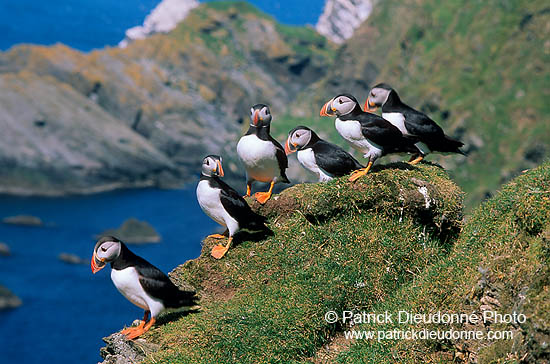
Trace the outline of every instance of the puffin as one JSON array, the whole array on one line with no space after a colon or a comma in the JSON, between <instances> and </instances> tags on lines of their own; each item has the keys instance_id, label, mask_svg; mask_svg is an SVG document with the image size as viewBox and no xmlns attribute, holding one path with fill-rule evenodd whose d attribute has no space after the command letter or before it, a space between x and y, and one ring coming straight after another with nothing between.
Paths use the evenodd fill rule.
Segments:
<instances>
[{"instance_id":1,"label":"puffin","mask_svg":"<svg viewBox=\"0 0 550 364\"><path fill-rule=\"evenodd\" d=\"M290 131L285 146L285 151L287 156L292 153L297 152L297 158L303 167L316 174L320 182L330 181L335 177L340 177L348 174L353 171L364 168L356 159L343 149L336 145L323 140L312 130L305 126L298 126Z\"/></svg>"},{"instance_id":2,"label":"puffin","mask_svg":"<svg viewBox=\"0 0 550 364\"><path fill-rule=\"evenodd\" d=\"M323 105L320 111L320 116L331 116L336 115L335 126L339 134L354 148L363 154L368 161L366 168L361 168L354 171L348 180L352 182L368 173L374 162L380 157L390 153L414 153L416 150L413 139L405 138L398 129L388 121L377 115L363 111L355 97L347 93L343 93L333 98Z\"/></svg>"},{"instance_id":3,"label":"puffin","mask_svg":"<svg viewBox=\"0 0 550 364\"><path fill-rule=\"evenodd\" d=\"M270 134L270 126L272 118L268 105L263 104L255 104L250 111L250 116L251 122L247 132L239 141L237 145L237 154L245 166L247 174L247 188L246 196L250 196L251 190L251 185L253 181L266 182L270 183L270 189L266 192L257 192L254 196L259 203L263 204L271 197L274 185L279 182L286 183L290 183L286 175L286 170L288 167L288 160L284 150L280 143L275 140Z\"/></svg>"},{"instance_id":4,"label":"puffin","mask_svg":"<svg viewBox=\"0 0 550 364\"><path fill-rule=\"evenodd\" d=\"M91 262L91 269L94 274L104 268L107 263L111 263L111 278L115 286L122 295L135 305L145 310L143 319L137 327L131 327L120 331L130 340L135 339L150 329L156 321L158 314L169 308L190 308L196 305L197 298L194 292L181 290L171 282L169 278L160 270L144 259L136 255L120 240L112 236L104 236L99 239L95 245Z\"/></svg>"},{"instance_id":5,"label":"puffin","mask_svg":"<svg viewBox=\"0 0 550 364\"><path fill-rule=\"evenodd\" d=\"M390 86L384 83L380 83L372 88L365 103L365 111L374 112L378 107L382 107L382 117L387 120L399 129L403 136L416 138L418 140L415 144L417 151L411 158L410 163L414 165L420 162L427 155L432 152L453 153L466 154L459 148L464 145L462 142L454 139L445 134L442 128L425 114L410 107L402 102L396 91Z\"/></svg>"},{"instance_id":6,"label":"puffin","mask_svg":"<svg viewBox=\"0 0 550 364\"><path fill-rule=\"evenodd\" d=\"M231 244L234 234L243 228L255 231L266 230L265 224L266 218L253 212L245 200L237 191L220 179L224 174L222 166L222 157L215 155L209 155L203 159L201 176L198 184L196 190L197 199L202 210L211 218L219 224L227 228L224 235L218 234L209 235L208 238L222 239L228 236L228 240L225 246L220 244L215 246L211 251L211 255L216 259L221 259L227 252Z\"/></svg>"}]
</instances>

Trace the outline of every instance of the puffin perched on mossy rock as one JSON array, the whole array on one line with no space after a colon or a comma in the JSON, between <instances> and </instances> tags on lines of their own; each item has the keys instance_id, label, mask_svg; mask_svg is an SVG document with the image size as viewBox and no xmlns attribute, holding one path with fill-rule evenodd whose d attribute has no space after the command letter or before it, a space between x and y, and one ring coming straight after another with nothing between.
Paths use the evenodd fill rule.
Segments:
<instances>
[{"instance_id":1,"label":"puffin perched on mossy rock","mask_svg":"<svg viewBox=\"0 0 550 364\"><path fill-rule=\"evenodd\" d=\"M412 153L416 152L413 140L403 137L399 129L386 120L379 116L371 113L363 112L356 98L350 94L344 93L333 98L323 105L320 111L320 116L338 116L335 120L335 126L340 135L354 148L363 154L368 161L367 167L355 170L349 180L353 182L367 173L378 158L390 153Z\"/></svg>"},{"instance_id":2,"label":"puffin perched on mossy rock","mask_svg":"<svg viewBox=\"0 0 550 364\"><path fill-rule=\"evenodd\" d=\"M256 104L251 109L251 121L250 126L247 132L239 141L237 147L237 154L245 166L247 174L247 189L246 196L250 196L252 182L255 181L270 183L270 189L266 192L257 192L254 196L259 203L263 204L271 197L274 185L279 182L290 183L286 175L286 170L288 167L288 161L284 150L280 143L275 140L270 134L270 126L272 117L268 106L263 104Z\"/></svg>"},{"instance_id":3,"label":"puffin perched on mossy rock","mask_svg":"<svg viewBox=\"0 0 550 364\"><path fill-rule=\"evenodd\" d=\"M266 220L264 217L253 212L245 200L238 192L221 180L224 174L222 166L222 157L215 155L209 155L203 159L201 177L196 190L197 199L202 210L211 218L219 224L227 228L224 235L218 234L209 235L208 238L222 239L228 237L226 245L217 244L212 250L211 255L217 259L221 259L227 252L232 242L234 234L243 228L250 230L259 231L268 229L265 225Z\"/></svg>"},{"instance_id":4,"label":"puffin perched on mossy rock","mask_svg":"<svg viewBox=\"0 0 550 364\"><path fill-rule=\"evenodd\" d=\"M319 182L331 181L334 177L340 177L359 169L364 168L356 159L340 147L336 145L323 140L312 130L305 126L298 126L290 131L285 146L285 151L287 155L297 152L297 157L302 166L317 175Z\"/></svg>"},{"instance_id":5,"label":"puffin perched on mossy rock","mask_svg":"<svg viewBox=\"0 0 550 364\"><path fill-rule=\"evenodd\" d=\"M183 291L173 284L164 273L147 261L131 252L123 242L113 236L106 236L99 239L95 245L91 262L91 269L94 274L104 268L107 263L111 263L111 278L115 286L122 295L135 305L145 310L143 319L137 327L131 327L120 331L130 340L135 339L150 329L156 321L158 314L169 308L181 308L186 307L190 308L196 305L197 298L194 291Z\"/></svg>"},{"instance_id":6,"label":"puffin perched on mossy rock","mask_svg":"<svg viewBox=\"0 0 550 364\"><path fill-rule=\"evenodd\" d=\"M372 88L365 103L365 110L371 112L375 111L378 107L382 107L382 117L387 120L399 129L403 136L417 139L415 145L417 149L417 153L412 157L410 163L414 165L420 162L427 155L432 152L452 153L465 154L460 148L464 145L461 141L456 140L446 135L441 127L434 121L422 112L418 111L403 103L395 90L389 84L381 83Z\"/></svg>"}]
</instances>

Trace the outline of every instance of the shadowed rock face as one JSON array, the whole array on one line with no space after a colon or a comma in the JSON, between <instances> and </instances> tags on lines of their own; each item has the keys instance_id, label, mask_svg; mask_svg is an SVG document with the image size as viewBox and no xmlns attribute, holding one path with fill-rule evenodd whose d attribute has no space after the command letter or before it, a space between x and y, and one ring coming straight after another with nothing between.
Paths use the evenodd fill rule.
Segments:
<instances>
[{"instance_id":1,"label":"shadowed rock face","mask_svg":"<svg viewBox=\"0 0 550 364\"><path fill-rule=\"evenodd\" d=\"M269 102L274 113L282 114L293 97L321 75L328 65L332 52L325 39L310 29L281 26L246 3L203 4L192 11L183 22L169 34L158 34L144 40L134 42L124 49L111 48L84 54L59 44L52 47L32 46L19 46L0 54L0 193L55 195L70 193L88 193L122 187L149 186L174 187L193 179L204 154L222 154L230 170L236 170L234 146L252 105L259 102Z\"/></svg>"}]
</instances>

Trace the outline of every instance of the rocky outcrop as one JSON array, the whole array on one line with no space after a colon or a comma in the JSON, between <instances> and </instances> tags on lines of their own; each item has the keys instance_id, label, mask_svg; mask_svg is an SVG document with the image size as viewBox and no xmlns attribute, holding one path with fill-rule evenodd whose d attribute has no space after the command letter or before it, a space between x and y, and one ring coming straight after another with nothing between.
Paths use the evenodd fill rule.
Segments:
<instances>
[{"instance_id":1,"label":"rocky outcrop","mask_svg":"<svg viewBox=\"0 0 550 364\"><path fill-rule=\"evenodd\" d=\"M125 336L119 333L116 333L102 339L107 345L101 349L100 353L104 360L101 364L122 364L137 363L145 359L147 354L149 354L158 350L160 346L156 344L148 342L142 339L137 339L132 341L128 341Z\"/></svg>"},{"instance_id":2,"label":"rocky outcrop","mask_svg":"<svg viewBox=\"0 0 550 364\"><path fill-rule=\"evenodd\" d=\"M354 31L360 26L362 22L368 18L373 8L374 0L326 0L323 12L320 17L316 26L316 30L321 34L336 43L342 43L353 36Z\"/></svg>"},{"instance_id":3,"label":"rocky outcrop","mask_svg":"<svg viewBox=\"0 0 550 364\"><path fill-rule=\"evenodd\" d=\"M11 251L9 247L6 243L0 242L0 256L9 256L11 255Z\"/></svg>"},{"instance_id":4,"label":"rocky outcrop","mask_svg":"<svg viewBox=\"0 0 550 364\"><path fill-rule=\"evenodd\" d=\"M155 229L148 222L139 220L134 218L129 218L119 227L115 229L110 229L103 232L97 236L97 238L104 236L114 236L129 244L159 243L161 241L161 237Z\"/></svg>"},{"instance_id":5,"label":"rocky outcrop","mask_svg":"<svg viewBox=\"0 0 550 364\"><path fill-rule=\"evenodd\" d=\"M58 259L63 262L68 264L75 265L86 265L90 264L90 260L84 259L74 254L68 253L63 252L58 255Z\"/></svg>"},{"instance_id":6,"label":"rocky outcrop","mask_svg":"<svg viewBox=\"0 0 550 364\"><path fill-rule=\"evenodd\" d=\"M2 221L5 224L13 225L28 226L43 226L44 224L42 220L38 217L30 215L14 215L16 216L11 216L3 218Z\"/></svg>"},{"instance_id":7,"label":"rocky outcrop","mask_svg":"<svg viewBox=\"0 0 550 364\"><path fill-rule=\"evenodd\" d=\"M187 16L190 11L199 5L199 1L195 0L164 0L157 5L145 19L143 25L130 28L126 32L125 39L119 43L119 47L125 47L132 41L145 38L156 33L166 33L172 30Z\"/></svg>"},{"instance_id":8,"label":"rocky outcrop","mask_svg":"<svg viewBox=\"0 0 550 364\"><path fill-rule=\"evenodd\" d=\"M213 153L223 155L229 177L239 175L234 147L252 104L260 102L269 103L274 114L283 115L294 96L325 73L334 51L326 40L312 29L284 27L245 2L215 3L201 5L190 12L185 21L168 34L157 34L143 40L133 42L124 49L110 48L84 54L59 44L52 47L32 46L19 46L0 54L0 187L0 193L54 195L97 192L115 188L144 186L175 187L193 179L204 155Z\"/></svg>"},{"instance_id":9,"label":"rocky outcrop","mask_svg":"<svg viewBox=\"0 0 550 364\"><path fill-rule=\"evenodd\" d=\"M19 307L22 303L21 299L19 298L8 289L7 288L0 285L0 310L9 309Z\"/></svg>"}]
</instances>

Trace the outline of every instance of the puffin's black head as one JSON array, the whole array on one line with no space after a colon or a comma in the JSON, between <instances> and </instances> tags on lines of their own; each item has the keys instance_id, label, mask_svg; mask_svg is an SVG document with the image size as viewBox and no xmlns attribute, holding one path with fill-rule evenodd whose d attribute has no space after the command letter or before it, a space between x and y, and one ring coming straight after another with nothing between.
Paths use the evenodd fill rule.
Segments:
<instances>
[{"instance_id":1,"label":"puffin's black head","mask_svg":"<svg viewBox=\"0 0 550 364\"><path fill-rule=\"evenodd\" d=\"M356 98L350 94L346 93L342 93L325 103L320 112L320 116L339 116L346 115L359 108L359 112L360 110L359 104Z\"/></svg>"},{"instance_id":2,"label":"puffin's black head","mask_svg":"<svg viewBox=\"0 0 550 364\"><path fill-rule=\"evenodd\" d=\"M366 101L364 107L365 111L371 112L376 110L378 107L382 107L387 101L389 97L390 93L395 92L395 90L389 85L385 83L380 83L372 88Z\"/></svg>"},{"instance_id":3,"label":"puffin's black head","mask_svg":"<svg viewBox=\"0 0 550 364\"><path fill-rule=\"evenodd\" d=\"M202 171L201 171L203 175L208 177L217 176L224 177L224 172L222 166L222 158L217 155L209 155L203 159L202 167Z\"/></svg>"},{"instance_id":4,"label":"puffin's black head","mask_svg":"<svg viewBox=\"0 0 550 364\"><path fill-rule=\"evenodd\" d=\"M112 236L104 236L99 239L94 248L93 256L91 260L91 269L94 274L105 267L106 263L112 262L118 258L121 252L122 246L122 242L118 239Z\"/></svg>"},{"instance_id":5,"label":"puffin's black head","mask_svg":"<svg viewBox=\"0 0 550 364\"><path fill-rule=\"evenodd\" d=\"M262 127L269 126L272 119L272 117L268 106L264 104L257 104L253 106L250 111L251 113L250 115L251 121L250 125L256 127Z\"/></svg>"},{"instance_id":6,"label":"puffin's black head","mask_svg":"<svg viewBox=\"0 0 550 364\"><path fill-rule=\"evenodd\" d=\"M319 139L315 132L309 128L305 126L297 126L289 132L287 140L285 144L285 153L288 155L302 149L310 143L314 139Z\"/></svg>"}]
</instances>

